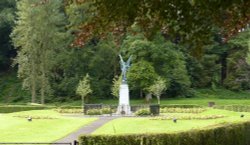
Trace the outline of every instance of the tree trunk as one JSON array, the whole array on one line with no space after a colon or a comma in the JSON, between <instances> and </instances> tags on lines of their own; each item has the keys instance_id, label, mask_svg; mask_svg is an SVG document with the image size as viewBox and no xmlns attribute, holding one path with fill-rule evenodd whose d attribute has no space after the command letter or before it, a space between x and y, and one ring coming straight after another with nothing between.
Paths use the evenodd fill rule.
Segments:
<instances>
[{"instance_id":1,"label":"tree trunk","mask_svg":"<svg viewBox=\"0 0 250 145\"><path fill-rule=\"evenodd\" d=\"M224 52L221 56L221 85L225 84L224 83L225 78L226 80L227 74L227 52Z\"/></svg>"},{"instance_id":2,"label":"tree trunk","mask_svg":"<svg viewBox=\"0 0 250 145\"><path fill-rule=\"evenodd\" d=\"M146 102L149 103L151 102L152 98L152 94L150 93L149 92L146 96Z\"/></svg>"},{"instance_id":3,"label":"tree trunk","mask_svg":"<svg viewBox=\"0 0 250 145\"><path fill-rule=\"evenodd\" d=\"M157 96L158 104L159 106L160 104L160 96Z\"/></svg>"},{"instance_id":4,"label":"tree trunk","mask_svg":"<svg viewBox=\"0 0 250 145\"><path fill-rule=\"evenodd\" d=\"M32 70L31 75L32 73L31 80L31 93L32 95L31 102L34 103L36 102L36 79L35 75L36 75L35 71L35 67L34 60L32 60L32 65L31 63L32 67L31 65L32 69L31 72Z\"/></svg>"},{"instance_id":5,"label":"tree trunk","mask_svg":"<svg viewBox=\"0 0 250 145\"><path fill-rule=\"evenodd\" d=\"M44 104L45 96L45 91L46 87L45 78L46 80L45 75L45 69L43 64L42 71L42 79L41 92L41 104Z\"/></svg>"},{"instance_id":6,"label":"tree trunk","mask_svg":"<svg viewBox=\"0 0 250 145\"><path fill-rule=\"evenodd\" d=\"M82 111L84 108L84 97L80 97L82 98Z\"/></svg>"},{"instance_id":7,"label":"tree trunk","mask_svg":"<svg viewBox=\"0 0 250 145\"><path fill-rule=\"evenodd\" d=\"M140 90L140 98L143 98L143 92L144 91Z\"/></svg>"}]
</instances>

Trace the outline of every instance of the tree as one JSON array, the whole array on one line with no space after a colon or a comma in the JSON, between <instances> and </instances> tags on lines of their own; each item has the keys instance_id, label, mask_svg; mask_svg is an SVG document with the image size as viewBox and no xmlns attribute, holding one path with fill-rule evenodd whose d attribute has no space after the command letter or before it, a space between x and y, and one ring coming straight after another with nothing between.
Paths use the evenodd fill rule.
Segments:
<instances>
[{"instance_id":1,"label":"tree","mask_svg":"<svg viewBox=\"0 0 250 145\"><path fill-rule=\"evenodd\" d=\"M144 60L142 60L136 63L133 63L130 69L129 69L127 74L129 86L130 86L132 90L138 90L140 91L140 95L142 98L142 94L144 91L144 93L148 91L147 89L154 81L157 77L158 76L154 69L154 67L148 62Z\"/></svg>"},{"instance_id":2,"label":"tree","mask_svg":"<svg viewBox=\"0 0 250 145\"><path fill-rule=\"evenodd\" d=\"M122 77L121 76L117 77L119 76L115 76L113 79L113 82L112 80L113 84L111 90L111 94L117 98L119 98L119 94L120 86L122 81Z\"/></svg>"},{"instance_id":3,"label":"tree","mask_svg":"<svg viewBox=\"0 0 250 145\"><path fill-rule=\"evenodd\" d=\"M246 0L242 1L225 1L217 0L209 1L187 0L186 1L180 0L170 1L172 0L158 1L141 1L113 0L99 0L92 3L95 10L90 12L95 14L96 17L89 22L81 24L82 28L78 36L78 40L88 40L81 38L86 38L90 33L85 30L98 31L102 35L103 33L113 31L115 33L119 33L122 35L135 23L141 26L144 33L147 38L151 38L154 34L160 30L164 33L173 38L180 36L182 42L184 40L196 45L193 47L201 48L204 43L206 43L211 34L211 28L214 26L218 26L222 30L221 32L226 41L227 39L238 33L238 30L244 28L250 21L250 14L249 10L250 2ZM88 0L83 2L88 3Z\"/></svg>"},{"instance_id":4,"label":"tree","mask_svg":"<svg viewBox=\"0 0 250 145\"><path fill-rule=\"evenodd\" d=\"M10 40L9 35L11 33L14 23L16 7L16 1L14 0L2 0L0 3L0 43L0 72L10 69L11 63L11 59L16 56L16 52L12 45Z\"/></svg>"},{"instance_id":5,"label":"tree","mask_svg":"<svg viewBox=\"0 0 250 145\"><path fill-rule=\"evenodd\" d=\"M88 74L81 80L80 79L78 86L76 90L76 94L81 96L82 102L82 107L84 104L84 99L87 99L87 96L92 93L92 90L90 84L90 78Z\"/></svg>"},{"instance_id":6,"label":"tree","mask_svg":"<svg viewBox=\"0 0 250 145\"><path fill-rule=\"evenodd\" d=\"M153 41L147 40L141 33L137 32L136 35L128 35L127 37L122 45L121 52L127 56L133 55L133 59L132 66L138 62L142 60L149 62L153 67L156 74L167 80L170 80L170 86L167 94L171 96L175 96L187 94L190 86L190 81L186 66L186 59L182 51L181 52L182 47L181 45L177 45L173 43L168 40L165 40L165 38L159 34L155 35ZM147 73L147 71L143 71L140 73ZM144 74L139 74L142 75Z\"/></svg>"},{"instance_id":7,"label":"tree","mask_svg":"<svg viewBox=\"0 0 250 145\"><path fill-rule=\"evenodd\" d=\"M167 89L167 85L169 85L169 83L165 80L160 77L158 77L156 81L155 81L153 85L152 85L148 88L149 92L156 96L158 101L159 106L160 104L160 97L165 90Z\"/></svg>"},{"instance_id":8,"label":"tree","mask_svg":"<svg viewBox=\"0 0 250 145\"><path fill-rule=\"evenodd\" d=\"M68 41L69 36L65 28L67 21L62 8L63 4L63 0L48 0L44 1L36 0L22 0L17 2L17 8L18 10L17 14L18 18L17 23L12 33L12 39L16 48L18 49L18 54L16 58L16 64L18 64L18 74L23 80L24 87L29 89L32 93L32 103L36 102L36 97L38 91L41 95L41 103L44 104L45 102L45 95L49 95L50 91L50 83L49 78L51 75L51 68L53 68L55 56L59 53L61 49L65 47L69 44Z\"/></svg>"}]
</instances>

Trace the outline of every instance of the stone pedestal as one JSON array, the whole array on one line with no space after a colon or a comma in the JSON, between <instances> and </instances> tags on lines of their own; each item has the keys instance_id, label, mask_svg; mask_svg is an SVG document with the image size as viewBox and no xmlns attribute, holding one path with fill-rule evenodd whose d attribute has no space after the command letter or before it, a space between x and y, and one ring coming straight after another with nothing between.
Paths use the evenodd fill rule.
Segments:
<instances>
[{"instance_id":1,"label":"stone pedestal","mask_svg":"<svg viewBox=\"0 0 250 145\"><path fill-rule=\"evenodd\" d=\"M119 104L117 110L117 114L127 115L131 114L131 109L129 103L129 89L127 84L126 83L122 83L120 86L119 95Z\"/></svg>"}]
</instances>

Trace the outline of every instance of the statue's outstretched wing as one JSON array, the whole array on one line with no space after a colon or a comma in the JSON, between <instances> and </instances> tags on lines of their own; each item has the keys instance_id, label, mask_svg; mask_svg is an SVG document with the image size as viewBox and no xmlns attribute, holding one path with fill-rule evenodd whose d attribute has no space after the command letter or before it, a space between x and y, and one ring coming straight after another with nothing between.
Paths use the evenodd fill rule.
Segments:
<instances>
[{"instance_id":1,"label":"statue's outstretched wing","mask_svg":"<svg viewBox=\"0 0 250 145\"><path fill-rule=\"evenodd\" d=\"M131 60L132 58L132 54L127 61L127 66L130 66Z\"/></svg>"}]
</instances>

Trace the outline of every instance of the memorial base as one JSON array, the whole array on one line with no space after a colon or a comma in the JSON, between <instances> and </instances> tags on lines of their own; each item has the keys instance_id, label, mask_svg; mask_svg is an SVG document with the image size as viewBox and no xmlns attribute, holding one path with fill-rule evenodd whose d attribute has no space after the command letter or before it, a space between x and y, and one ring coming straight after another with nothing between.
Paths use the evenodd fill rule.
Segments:
<instances>
[{"instance_id":1,"label":"memorial base","mask_svg":"<svg viewBox=\"0 0 250 145\"><path fill-rule=\"evenodd\" d=\"M131 114L131 109L129 103L129 90L128 85L123 83L123 84L120 85L119 96L119 104L117 110L117 114L126 115L127 115Z\"/></svg>"}]
</instances>

